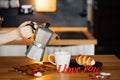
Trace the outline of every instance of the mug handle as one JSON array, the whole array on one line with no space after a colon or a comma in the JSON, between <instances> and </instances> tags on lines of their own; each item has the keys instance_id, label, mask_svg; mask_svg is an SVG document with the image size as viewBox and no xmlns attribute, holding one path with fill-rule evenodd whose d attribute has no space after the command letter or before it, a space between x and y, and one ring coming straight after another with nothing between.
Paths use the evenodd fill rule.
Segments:
<instances>
[{"instance_id":1,"label":"mug handle","mask_svg":"<svg viewBox=\"0 0 120 80\"><path fill-rule=\"evenodd\" d=\"M48 59L51 64L55 65L57 64L53 62L50 58L51 56L55 56L53 54L49 54Z\"/></svg>"}]
</instances>

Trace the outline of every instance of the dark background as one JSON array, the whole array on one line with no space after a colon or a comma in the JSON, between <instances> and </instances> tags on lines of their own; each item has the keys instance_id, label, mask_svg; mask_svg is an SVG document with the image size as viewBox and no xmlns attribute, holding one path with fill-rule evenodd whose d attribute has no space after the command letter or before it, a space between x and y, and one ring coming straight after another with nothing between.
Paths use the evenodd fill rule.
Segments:
<instances>
[{"instance_id":1,"label":"dark background","mask_svg":"<svg viewBox=\"0 0 120 80\"><path fill-rule=\"evenodd\" d=\"M5 19L5 20L2 25L2 26L9 27L13 27L13 26L15 27L19 25L21 23L27 20L30 20L40 22L47 22L51 23L51 26L87 26L87 19L86 17L82 17L80 16L80 12L82 12L83 0L57 0L57 8L56 12L51 12L45 13L47 12L43 13L45 12L37 12L33 11L35 12L31 15L27 15L19 14L19 8L14 8L4 9L0 9L0 15L2 15ZM34 5L34 0L20 0L20 5L29 4L30 4L34 6L35 4Z\"/></svg>"},{"instance_id":2,"label":"dark background","mask_svg":"<svg viewBox=\"0 0 120 80\"><path fill-rule=\"evenodd\" d=\"M61 27L66 26L74 27L77 26L84 27L88 27L90 31L95 37L98 41L98 43L96 46L95 53L98 54L116 54L119 58L120 54L120 31L119 27L120 11L119 13L120 7L119 2L114 0L94 0L94 18L93 16L94 21L94 25L92 27L89 23L87 19L87 16L81 16L80 13L82 12L83 8L83 0L57 0L57 11L52 13L53 12L48 13L40 12L35 12L31 15L27 15L19 14L19 8L18 8L0 9L0 15L2 15L3 16L5 20L2 25L4 27L16 27L23 22L27 20L30 20L40 22L50 22L51 24L51 26L56 26L58 27L63 26ZM34 6L35 4L31 1L33 0L20 0L20 5L27 4L31 4ZM87 5L85 4L86 7L85 8L86 10Z\"/></svg>"},{"instance_id":3,"label":"dark background","mask_svg":"<svg viewBox=\"0 0 120 80\"><path fill-rule=\"evenodd\" d=\"M120 35L120 27L119 29L120 25L119 27L120 21L119 22L120 16L120 11L119 13L120 7L119 2L115 0L116 1L112 0L95 0L94 11L94 35L98 40L98 46L97 44L96 49L97 53L104 54L104 53L108 53L115 54L120 57L120 37L119 39Z\"/></svg>"}]
</instances>

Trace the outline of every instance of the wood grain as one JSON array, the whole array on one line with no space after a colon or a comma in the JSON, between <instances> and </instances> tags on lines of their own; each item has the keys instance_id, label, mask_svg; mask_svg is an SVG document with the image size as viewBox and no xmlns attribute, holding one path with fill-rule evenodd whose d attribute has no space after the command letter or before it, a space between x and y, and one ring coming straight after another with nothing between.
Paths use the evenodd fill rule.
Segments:
<instances>
[{"instance_id":1,"label":"wood grain","mask_svg":"<svg viewBox=\"0 0 120 80\"><path fill-rule=\"evenodd\" d=\"M40 77L28 76L15 71L11 68L14 66L21 65L31 64L34 63L38 63L40 62L36 62L32 60L31 60L24 56L10 56L12 57L8 56L10 57L5 56L1 56L0 59L0 80L91 80L91 76L90 78L89 75L92 75L92 78L95 78L95 73L91 72L85 72L69 73L59 73L55 71L47 73ZM110 72L112 74L110 78L108 79L107 79L106 78L102 80L106 80L120 80L119 73L120 75L120 60L114 55L94 55L96 56L91 56L97 61L99 61L103 63L103 66L100 72L102 71L105 72ZM75 58L75 56L72 56L72 58ZM93 80L97 80L99 79L95 79Z\"/></svg>"}]
</instances>

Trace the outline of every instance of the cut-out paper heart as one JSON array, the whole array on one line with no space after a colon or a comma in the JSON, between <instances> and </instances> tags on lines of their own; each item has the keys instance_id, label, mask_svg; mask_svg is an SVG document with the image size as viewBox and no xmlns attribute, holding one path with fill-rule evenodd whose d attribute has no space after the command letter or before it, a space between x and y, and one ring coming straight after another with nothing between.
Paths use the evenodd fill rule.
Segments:
<instances>
[{"instance_id":1,"label":"cut-out paper heart","mask_svg":"<svg viewBox=\"0 0 120 80\"><path fill-rule=\"evenodd\" d=\"M32 71L32 76L36 76L37 77L42 76L42 73L40 72L34 71L33 73Z\"/></svg>"}]
</instances>

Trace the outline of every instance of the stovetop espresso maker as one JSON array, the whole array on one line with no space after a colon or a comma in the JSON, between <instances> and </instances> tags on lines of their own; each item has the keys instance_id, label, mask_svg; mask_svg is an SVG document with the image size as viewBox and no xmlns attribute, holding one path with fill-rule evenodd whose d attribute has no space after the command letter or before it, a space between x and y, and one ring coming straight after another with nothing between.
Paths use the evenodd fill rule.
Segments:
<instances>
[{"instance_id":1,"label":"stovetop espresso maker","mask_svg":"<svg viewBox=\"0 0 120 80\"><path fill-rule=\"evenodd\" d=\"M34 29L34 32L35 34L33 43L29 46L25 54L26 54L27 57L36 61L42 61L42 60L44 56L44 54L45 48L47 44L53 36L54 34L54 37L58 35L57 34L53 32L49 29L47 28L51 25L49 23L45 23L45 25L43 26L38 25L33 23L30 23L32 24L28 24Z\"/></svg>"}]
</instances>

